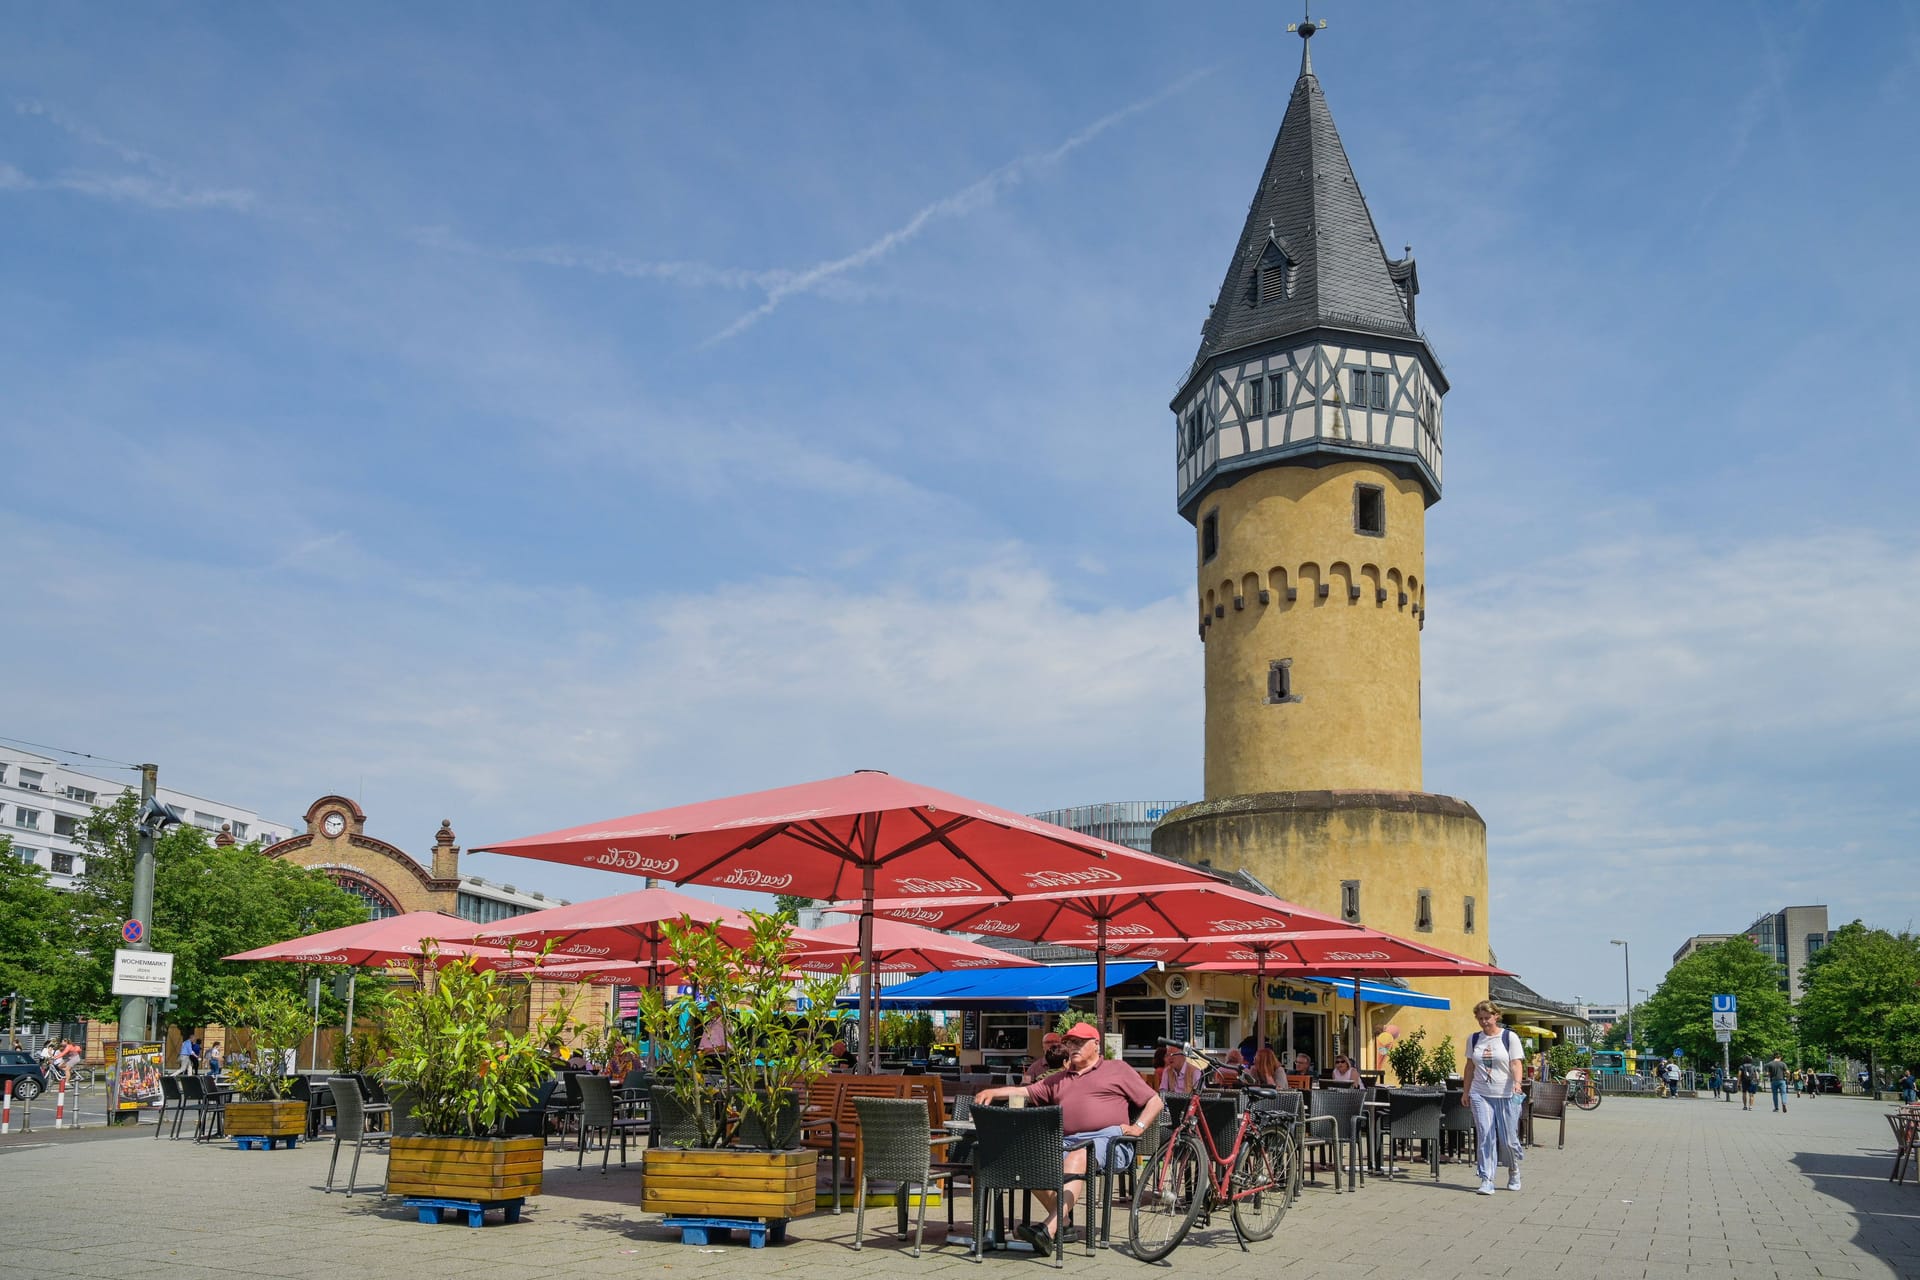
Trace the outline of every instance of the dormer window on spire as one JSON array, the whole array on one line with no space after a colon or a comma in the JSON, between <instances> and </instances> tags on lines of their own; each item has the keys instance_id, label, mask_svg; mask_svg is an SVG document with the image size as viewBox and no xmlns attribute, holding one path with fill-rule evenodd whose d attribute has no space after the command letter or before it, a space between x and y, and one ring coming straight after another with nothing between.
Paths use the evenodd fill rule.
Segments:
<instances>
[{"instance_id":1,"label":"dormer window on spire","mask_svg":"<svg viewBox=\"0 0 1920 1280\"><path fill-rule=\"evenodd\" d=\"M1256 307L1282 301L1291 295L1293 284L1292 276L1294 264L1276 242L1270 240L1260 258L1253 283L1253 302Z\"/></svg>"}]
</instances>

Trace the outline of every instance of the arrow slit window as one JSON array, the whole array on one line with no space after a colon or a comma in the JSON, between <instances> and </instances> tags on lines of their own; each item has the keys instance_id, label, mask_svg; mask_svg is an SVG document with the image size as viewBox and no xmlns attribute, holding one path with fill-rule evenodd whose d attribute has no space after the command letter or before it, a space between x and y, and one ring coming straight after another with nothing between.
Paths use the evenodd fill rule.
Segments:
<instances>
[{"instance_id":1,"label":"arrow slit window","mask_svg":"<svg viewBox=\"0 0 1920 1280\"><path fill-rule=\"evenodd\" d=\"M1427 889L1418 890L1415 925L1417 932L1433 932L1432 891Z\"/></svg>"},{"instance_id":2,"label":"arrow slit window","mask_svg":"<svg viewBox=\"0 0 1920 1280\"><path fill-rule=\"evenodd\" d=\"M1341 917L1343 921L1357 923L1361 920L1360 901L1360 880L1346 880L1341 882Z\"/></svg>"},{"instance_id":3,"label":"arrow slit window","mask_svg":"<svg viewBox=\"0 0 1920 1280\"><path fill-rule=\"evenodd\" d=\"M1473 934L1476 929L1476 908L1475 897L1467 896L1464 900L1464 933Z\"/></svg>"},{"instance_id":4,"label":"arrow slit window","mask_svg":"<svg viewBox=\"0 0 1920 1280\"><path fill-rule=\"evenodd\" d=\"M1276 659L1270 663L1268 687L1266 700L1268 704L1295 703L1301 701L1301 697L1292 690L1291 669L1292 659Z\"/></svg>"}]
</instances>

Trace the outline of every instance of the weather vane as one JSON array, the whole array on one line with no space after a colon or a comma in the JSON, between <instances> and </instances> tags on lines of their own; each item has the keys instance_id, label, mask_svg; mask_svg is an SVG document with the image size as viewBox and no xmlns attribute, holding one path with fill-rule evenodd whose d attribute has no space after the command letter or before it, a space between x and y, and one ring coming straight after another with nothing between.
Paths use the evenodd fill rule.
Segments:
<instances>
[{"instance_id":1,"label":"weather vane","mask_svg":"<svg viewBox=\"0 0 1920 1280\"><path fill-rule=\"evenodd\" d=\"M1309 0L1303 6L1303 18L1301 22L1288 24L1287 30L1299 34L1303 41L1309 40L1319 30L1324 29L1328 25L1324 19L1316 23L1311 18Z\"/></svg>"}]
</instances>

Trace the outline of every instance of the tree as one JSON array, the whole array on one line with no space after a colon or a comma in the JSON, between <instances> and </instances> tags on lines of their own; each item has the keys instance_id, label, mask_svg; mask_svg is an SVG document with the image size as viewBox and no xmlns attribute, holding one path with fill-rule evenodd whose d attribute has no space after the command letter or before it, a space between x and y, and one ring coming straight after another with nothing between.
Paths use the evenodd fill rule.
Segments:
<instances>
[{"instance_id":1,"label":"tree","mask_svg":"<svg viewBox=\"0 0 1920 1280\"><path fill-rule=\"evenodd\" d=\"M1636 1025L1643 1048L1663 1057L1682 1049L1683 1056L1704 1063L1720 1058L1720 1048L1711 1022L1712 996L1726 993L1736 997L1739 1024L1730 1045L1735 1061L1747 1055L1763 1058L1774 1052L1793 1053L1795 1041L1787 995L1779 989L1779 966L1745 937L1739 937L1695 951L1672 967L1656 992L1636 1010Z\"/></svg>"},{"instance_id":2,"label":"tree","mask_svg":"<svg viewBox=\"0 0 1920 1280\"><path fill-rule=\"evenodd\" d=\"M1920 940L1909 934L1869 928L1857 919L1834 932L1826 945L1813 955L1803 970L1803 996L1800 1006L1802 1029L1808 1042L1827 1051L1867 1060L1871 1071L1877 1063L1908 1063L1920 1055Z\"/></svg>"},{"instance_id":3,"label":"tree","mask_svg":"<svg viewBox=\"0 0 1920 1280\"><path fill-rule=\"evenodd\" d=\"M10 839L0 835L0 994L15 993L32 1001L36 1021L54 1016L54 976L60 941L68 935L63 892L53 887L47 873L42 868L23 862L13 855ZM0 1031L6 1021L0 1018Z\"/></svg>"},{"instance_id":4,"label":"tree","mask_svg":"<svg viewBox=\"0 0 1920 1280\"><path fill-rule=\"evenodd\" d=\"M218 848L197 827L172 827L155 841L155 895L150 937L154 950L174 953L179 1002L170 1019L177 1026L194 1027L220 1018L222 1009L242 993L243 979L251 976L261 988L299 992L308 973L296 966L228 963L220 956L366 919L365 904L318 872L259 856L259 844ZM118 1001L111 993L112 954L123 945L118 931L131 905L138 800L130 792L96 810L79 839L87 851L87 865L72 898L69 964L56 992L67 1016L117 1017Z\"/></svg>"},{"instance_id":5,"label":"tree","mask_svg":"<svg viewBox=\"0 0 1920 1280\"><path fill-rule=\"evenodd\" d=\"M780 894L775 896L775 913L791 921L797 921L801 910L814 905L814 899L796 895Z\"/></svg>"}]
</instances>

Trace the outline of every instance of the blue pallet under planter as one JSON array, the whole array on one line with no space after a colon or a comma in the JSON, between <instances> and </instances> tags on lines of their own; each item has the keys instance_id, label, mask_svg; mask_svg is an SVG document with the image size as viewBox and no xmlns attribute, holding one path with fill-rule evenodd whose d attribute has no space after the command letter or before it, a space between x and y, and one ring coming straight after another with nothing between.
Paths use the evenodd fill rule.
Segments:
<instances>
[{"instance_id":1,"label":"blue pallet under planter","mask_svg":"<svg viewBox=\"0 0 1920 1280\"><path fill-rule=\"evenodd\" d=\"M467 1227L481 1228L487 1210L503 1209L503 1221L508 1224L517 1223L525 1197L488 1201L468 1200L432 1197L418 1197L410 1196L403 1199L404 1206L417 1209L420 1223L435 1224L442 1222L442 1210L453 1210L465 1214Z\"/></svg>"},{"instance_id":2,"label":"blue pallet under planter","mask_svg":"<svg viewBox=\"0 0 1920 1280\"><path fill-rule=\"evenodd\" d=\"M732 1230L739 1229L747 1232L749 1246L754 1249L763 1248L770 1238L774 1244L784 1244L787 1219L766 1220L750 1218L671 1216L663 1219L663 1225L680 1230L682 1244L705 1245L728 1239Z\"/></svg>"}]
</instances>

